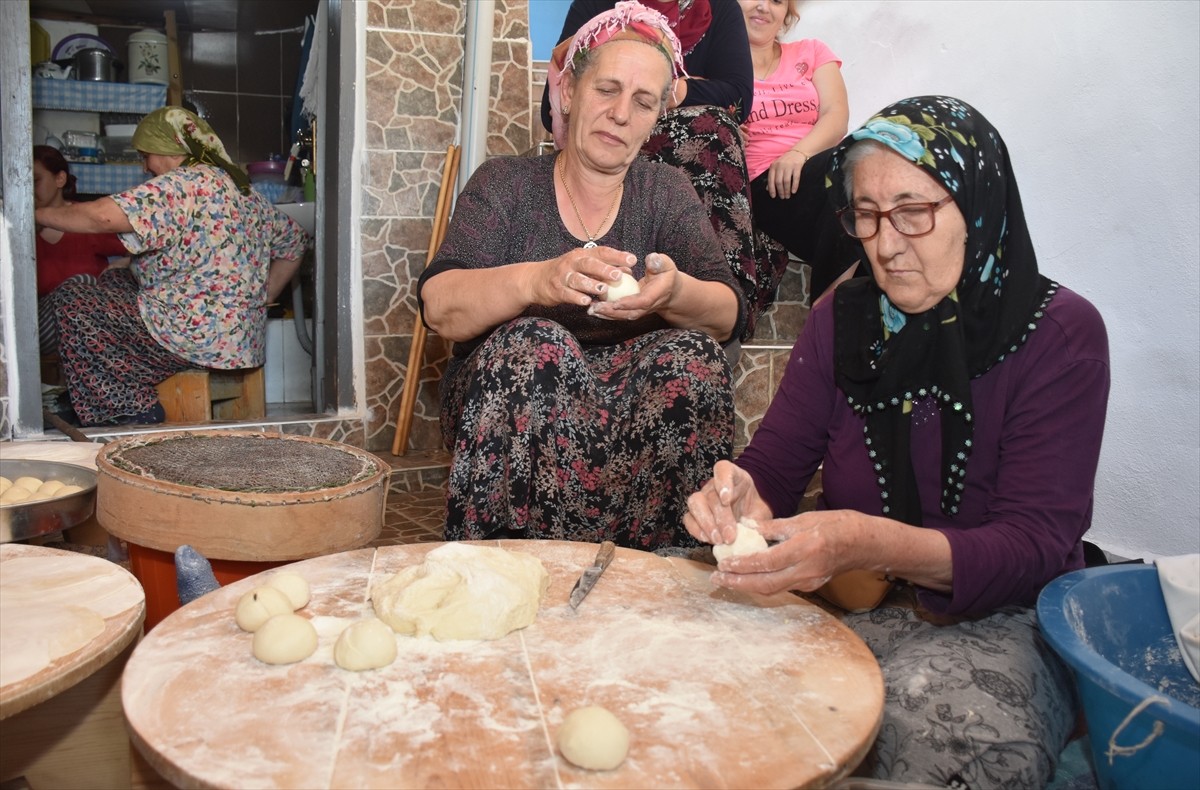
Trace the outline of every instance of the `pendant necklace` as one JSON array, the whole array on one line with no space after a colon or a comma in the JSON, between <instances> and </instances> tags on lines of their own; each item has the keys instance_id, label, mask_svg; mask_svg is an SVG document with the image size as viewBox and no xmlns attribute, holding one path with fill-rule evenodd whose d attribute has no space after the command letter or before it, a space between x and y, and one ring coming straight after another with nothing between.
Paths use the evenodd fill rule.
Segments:
<instances>
[{"instance_id":1,"label":"pendant necklace","mask_svg":"<svg viewBox=\"0 0 1200 790\"><path fill-rule=\"evenodd\" d=\"M560 155L559 161L558 174L576 217L588 240L582 247L586 249L597 247L596 236L589 231L584 222L566 181L564 169L565 159ZM613 201L598 228L598 232L603 229L609 218L612 214L623 193L623 181Z\"/></svg>"}]
</instances>

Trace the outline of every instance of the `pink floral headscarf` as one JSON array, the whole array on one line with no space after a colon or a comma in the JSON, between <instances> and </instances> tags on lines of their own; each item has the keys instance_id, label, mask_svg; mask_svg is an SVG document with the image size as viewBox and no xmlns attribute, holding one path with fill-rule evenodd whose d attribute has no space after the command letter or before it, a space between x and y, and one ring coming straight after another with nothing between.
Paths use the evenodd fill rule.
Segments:
<instances>
[{"instance_id":1,"label":"pink floral headscarf","mask_svg":"<svg viewBox=\"0 0 1200 790\"><path fill-rule=\"evenodd\" d=\"M586 52L612 40L632 39L658 47L671 64L673 79L687 76L682 58L680 44L665 16L633 0L621 0L613 9L596 15L580 29L572 39L561 42L553 50L547 79L553 136L556 148L561 149L566 145L566 123L561 110L561 83L568 70L574 71L576 56L582 51Z\"/></svg>"}]
</instances>

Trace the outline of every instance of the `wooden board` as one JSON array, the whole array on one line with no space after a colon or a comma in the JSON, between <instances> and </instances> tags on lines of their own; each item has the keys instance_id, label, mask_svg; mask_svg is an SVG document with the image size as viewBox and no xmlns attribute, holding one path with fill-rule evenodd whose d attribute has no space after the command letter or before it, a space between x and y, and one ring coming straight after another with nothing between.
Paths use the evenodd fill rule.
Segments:
<instances>
[{"instance_id":1,"label":"wooden board","mask_svg":"<svg viewBox=\"0 0 1200 790\"><path fill-rule=\"evenodd\" d=\"M4 574L4 564L17 559L40 558L52 562L60 572L47 576L46 582L62 581L63 600L57 599L55 585L39 586L41 603L88 606L86 591L76 587L87 575L102 576L120 575L119 590L113 592L113 582L109 581L110 603L118 597L129 605L119 612L106 617L104 631L78 650L60 658L30 677L0 687L0 719L5 719L48 699L81 681L109 662L139 635L145 611L144 595L137 580L120 566L93 556L48 548L21 544L0 544L0 588L11 589L14 583L13 574ZM0 647L0 657L23 640L21 634L6 632Z\"/></svg>"},{"instance_id":2,"label":"wooden board","mask_svg":"<svg viewBox=\"0 0 1200 790\"><path fill-rule=\"evenodd\" d=\"M245 579L197 600L166 618L139 644L124 673L122 696L132 740L151 766L181 787L792 787L824 784L844 775L860 761L878 731L884 689L880 669L864 643L831 615L791 594L752 598L711 587L709 566L623 549L576 612L566 604L570 589L597 549L592 544L540 541L501 541L493 545L538 556L552 577L535 624L491 642L447 642L398 636L399 656L389 668L360 674L339 669L332 661L332 645L346 624L369 614L368 584L419 561L440 543L365 549L298 562L286 567L308 578L313 598L300 613L313 621L321 640L316 653L301 663L281 667L262 664L251 655L252 636L237 629L232 612L240 596L262 582L262 575ZM591 773L571 766L554 749L555 735L567 712L593 703L613 710L632 732L629 756L617 770Z\"/></svg>"}]
</instances>

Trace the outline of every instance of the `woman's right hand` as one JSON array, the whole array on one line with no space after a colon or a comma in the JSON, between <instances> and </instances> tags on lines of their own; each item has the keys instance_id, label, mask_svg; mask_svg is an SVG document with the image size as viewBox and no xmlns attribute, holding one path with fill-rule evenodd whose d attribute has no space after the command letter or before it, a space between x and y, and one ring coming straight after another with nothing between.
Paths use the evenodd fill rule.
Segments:
<instances>
[{"instance_id":1,"label":"woman's right hand","mask_svg":"<svg viewBox=\"0 0 1200 790\"><path fill-rule=\"evenodd\" d=\"M736 539L738 520L748 518L762 522L773 518L771 510L758 494L751 477L746 471L729 461L719 461L714 466L712 478L688 498L688 510L684 517L684 526L692 536L703 542L716 545L730 543Z\"/></svg>"},{"instance_id":2,"label":"woman's right hand","mask_svg":"<svg viewBox=\"0 0 1200 790\"><path fill-rule=\"evenodd\" d=\"M630 253L608 247L599 246L591 248L578 248L529 269L530 279L529 285L530 301L534 304L547 307L563 304L573 304L586 307L598 298L603 299L607 288L619 281L623 272L631 274L636 258Z\"/></svg>"},{"instance_id":3,"label":"woman's right hand","mask_svg":"<svg viewBox=\"0 0 1200 790\"><path fill-rule=\"evenodd\" d=\"M791 197L798 189L803 168L809 158L807 154L794 150L789 150L770 164L766 179L768 194L773 198L785 200Z\"/></svg>"}]
</instances>

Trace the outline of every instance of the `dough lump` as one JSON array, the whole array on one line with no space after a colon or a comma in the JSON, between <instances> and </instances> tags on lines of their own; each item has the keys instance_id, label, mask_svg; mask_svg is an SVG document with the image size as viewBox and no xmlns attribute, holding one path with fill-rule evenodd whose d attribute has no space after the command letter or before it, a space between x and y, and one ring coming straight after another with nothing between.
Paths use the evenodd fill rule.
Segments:
<instances>
[{"instance_id":1,"label":"dough lump","mask_svg":"<svg viewBox=\"0 0 1200 790\"><path fill-rule=\"evenodd\" d=\"M376 618L368 618L354 623L341 632L334 646L334 660L340 668L357 671L380 668L391 664L397 656L396 634L387 624Z\"/></svg>"},{"instance_id":2,"label":"dough lump","mask_svg":"<svg viewBox=\"0 0 1200 790\"><path fill-rule=\"evenodd\" d=\"M725 558L757 553L768 548L767 542L757 530L758 524L753 519L743 518L737 522L737 535L734 542L729 544L718 544L713 546L713 554L718 563Z\"/></svg>"},{"instance_id":3,"label":"dough lump","mask_svg":"<svg viewBox=\"0 0 1200 790\"><path fill-rule=\"evenodd\" d=\"M318 642L318 636L315 628L309 620L291 612L270 617L254 634L252 650L255 657L265 663L277 665L295 663L307 658L315 652Z\"/></svg>"},{"instance_id":4,"label":"dough lump","mask_svg":"<svg viewBox=\"0 0 1200 790\"><path fill-rule=\"evenodd\" d=\"M266 586L281 590L289 600L293 611L305 607L310 599L310 588L305 578L298 573L287 571L271 574L266 581Z\"/></svg>"},{"instance_id":5,"label":"dough lump","mask_svg":"<svg viewBox=\"0 0 1200 790\"><path fill-rule=\"evenodd\" d=\"M557 734L557 745L563 756L574 765L591 770L612 770L619 766L627 755L630 737L627 727L612 713L602 706L587 706L573 711L567 715Z\"/></svg>"},{"instance_id":6,"label":"dough lump","mask_svg":"<svg viewBox=\"0 0 1200 790\"><path fill-rule=\"evenodd\" d=\"M242 630L255 633L273 616L292 613L293 609L290 601L285 593L273 587L260 586L244 594L237 605L235 612L235 620Z\"/></svg>"},{"instance_id":7,"label":"dough lump","mask_svg":"<svg viewBox=\"0 0 1200 790\"><path fill-rule=\"evenodd\" d=\"M615 284L610 286L605 290L604 299L607 301L613 301L626 296L640 293L640 286L637 280L627 273L622 272L620 280Z\"/></svg>"},{"instance_id":8,"label":"dough lump","mask_svg":"<svg viewBox=\"0 0 1200 790\"><path fill-rule=\"evenodd\" d=\"M408 567L374 586L371 595L375 613L397 633L404 635L432 636L439 641L497 639L514 630L529 626L536 617L541 597L549 585L549 576L539 560L531 555L492 547L458 543L448 543L429 552L421 564Z\"/></svg>"}]
</instances>

